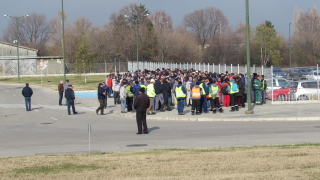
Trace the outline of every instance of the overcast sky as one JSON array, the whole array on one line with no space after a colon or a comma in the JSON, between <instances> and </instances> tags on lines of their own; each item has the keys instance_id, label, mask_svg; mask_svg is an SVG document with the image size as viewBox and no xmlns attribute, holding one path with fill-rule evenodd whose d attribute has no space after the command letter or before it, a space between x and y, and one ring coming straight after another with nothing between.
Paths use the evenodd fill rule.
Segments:
<instances>
[{"instance_id":1,"label":"overcast sky","mask_svg":"<svg viewBox=\"0 0 320 180\"><path fill-rule=\"evenodd\" d=\"M229 21L230 24L234 27L240 22L245 22L245 0L157 0L102 0L64 0L64 8L67 15L67 22L73 22L80 17L86 17L92 21L94 25L102 25L107 24L111 13L119 11L122 7L131 3L143 4L151 13L156 11L163 10L172 17L174 26L180 25L183 19L184 15L203 8L210 7L215 7L221 9ZM296 6L304 11L306 11L315 5L318 6L317 0L250 0L250 24L254 27L262 23L266 20L270 21L274 24L275 28L279 33L288 37L289 31L289 24L292 20L294 10ZM61 10L61 0L3 0L0 7L0 11L3 15L20 16L32 13L42 14L46 15L49 20L57 16L58 11ZM0 31L2 37L2 32L7 26L9 18L7 17L1 16Z\"/></svg>"}]
</instances>

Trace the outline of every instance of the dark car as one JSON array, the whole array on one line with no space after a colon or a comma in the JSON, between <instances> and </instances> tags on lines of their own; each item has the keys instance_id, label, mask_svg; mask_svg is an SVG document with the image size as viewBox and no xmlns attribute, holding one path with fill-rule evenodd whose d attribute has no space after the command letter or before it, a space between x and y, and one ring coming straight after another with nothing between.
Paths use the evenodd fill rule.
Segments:
<instances>
[{"instance_id":1,"label":"dark car","mask_svg":"<svg viewBox=\"0 0 320 180\"><path fill-rule=\"evenodd\" d=\"M312 70L310 69L312 68L306 67L297 67L295 68L291 68L287 70L287 79L295 81L301 80L305 80L308 79L308 76Z\"/></svg>"},{"instance_id":2,"label":"dark car","mask_svg":"<svg viewBox=\"0 0 320 180\"><path fill-rule=\"evenodd\" d=\"M286 78L286 72L280 67L273 67L273 77L280 78Z\"/></svg>"}]
</instances>

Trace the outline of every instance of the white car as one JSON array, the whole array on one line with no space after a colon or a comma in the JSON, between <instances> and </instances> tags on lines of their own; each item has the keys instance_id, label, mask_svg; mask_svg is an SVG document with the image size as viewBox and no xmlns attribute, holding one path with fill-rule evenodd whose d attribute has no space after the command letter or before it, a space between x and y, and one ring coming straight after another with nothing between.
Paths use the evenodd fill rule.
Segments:
<instances>
[{"instance_id":1,"label":"white car","mask_svg":"<svg viewBox=\"0 0 320 180\"><path fill-rule=\"evenodd\" d=\"M288 79L280 78L275 78L271 79L266 79L267 83L268 92L270 90L280 89L282 87L287 85L290 81L286 80ZM273 81L273 83L270 82Z\"/></svg>"},{"instance_id":2,"label":"white car","mask_svg":"<svg viewBox=\"0 0 320 180\"><path fill-rule=\"evenodd\" d=\"M314 80L304 80L302 81L296 81L292 82L292 85L290 89L289 95L289 99L292 100L314 100L318 99L319 96L320 98L320 84L318 81Z\"/></svg>"},{"instance_id":3,"label":"white car","mask_svg":"<svg viewBox=\"0 0 320 180\"><path fill-rule=\"evenodd\" d=\"M308 76L308 80L320 80L320 71L314 71L310 72L310 74Z\"/></svg>"}]
</instances>

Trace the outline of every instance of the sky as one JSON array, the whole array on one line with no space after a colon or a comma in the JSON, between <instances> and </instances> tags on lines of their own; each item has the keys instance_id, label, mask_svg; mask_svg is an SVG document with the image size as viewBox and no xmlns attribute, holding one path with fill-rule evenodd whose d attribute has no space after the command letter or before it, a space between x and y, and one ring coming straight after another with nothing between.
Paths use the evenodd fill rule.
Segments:
<instances>
[{"instance_id":1,"label":"sky","mask_svg":"<svg viewBox=\"0 0 320 180\"><path fill-rule=\"evenodd\" d=\"M77 18L84 17L90 19L93 23L93 25L100 26L108 23L110 15L114 12L118 12L123 7L131 3L144 4L151 13L162 10L172 17L173 25L177 26L181 24L184 16L185 15L194 11L208 7L214 7L220 9L228 19L231 26L236 27L240 22L245 23L245 0L157 0L99 0L63 0L68 23L73 23ZM289 36L289 23L292 21L294 9L298 8L306 11L314 6L320 6L319 1L315 0L249 0L250 16L250 24L254 27L266 21L267 20L272 22L279 35ZM4 15L17 16L21 16L33 13L42 14L46 15L48 20L57 17L58 13L61 9L62 4L62 0L10 0L1 2L0 11L3 14L0 18L0 36L2 36L2 32L7 26L10 18L2 16Z\"/></svg>"}]
</instances>

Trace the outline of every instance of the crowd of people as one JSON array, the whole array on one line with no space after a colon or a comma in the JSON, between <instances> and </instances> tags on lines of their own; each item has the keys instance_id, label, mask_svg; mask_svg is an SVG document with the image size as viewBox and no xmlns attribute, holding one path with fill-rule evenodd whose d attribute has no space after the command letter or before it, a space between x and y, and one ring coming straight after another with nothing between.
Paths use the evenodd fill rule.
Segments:
<instances>
[{"instance_id":1,"label":"crowd of people","mask_svg":"<svg viewBox=\"0 0 320 180\"><path fill-rule=\"evenodd\" d=\"M146 110L146 115L155 115L157 110L161 112L172 111L173 106L177 105L177 113L184 116L184 106L190 107L192 115L199 115L212 111L212 113L225 112L226 107L230 107L230 112L239 111L240 107L244 109L248 94L247 88L248 78L246 74L231 73L227 72L223 73L202 72L191 69L187 70L173 69L158 69L153 71L148 70L131 72L129 70L126 74L112 73L109 74L105 82L100 83L98 89L98 97L100 105L96 112L98 114L104 115L103 109L107 108L107 98L114 98L114 105L121 104L121 113L136 112L134 104L137 97L140 93L140 89L144 89L143 91L149 98L149 106ZM265 93L267 89L267 84L264 76L254 73L251 77L252 102L258 105L266 104Z\"/></svg>"}]
</instances>

